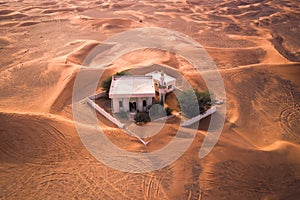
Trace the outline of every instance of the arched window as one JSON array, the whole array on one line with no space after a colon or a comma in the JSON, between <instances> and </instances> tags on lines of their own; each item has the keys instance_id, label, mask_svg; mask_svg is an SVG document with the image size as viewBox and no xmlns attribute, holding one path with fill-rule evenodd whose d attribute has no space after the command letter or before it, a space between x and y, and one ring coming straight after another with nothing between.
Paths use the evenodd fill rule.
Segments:
<instances>
[{"instance_id":1,"label":"arched window","mask_svg":"<svg viewBox=\"0 0 300 200\"><path fill-rule=\"evenodd\" d=\"M147 101L145 100L143 100L143 107L147 107Z\"/></svg>"}]
</instances>

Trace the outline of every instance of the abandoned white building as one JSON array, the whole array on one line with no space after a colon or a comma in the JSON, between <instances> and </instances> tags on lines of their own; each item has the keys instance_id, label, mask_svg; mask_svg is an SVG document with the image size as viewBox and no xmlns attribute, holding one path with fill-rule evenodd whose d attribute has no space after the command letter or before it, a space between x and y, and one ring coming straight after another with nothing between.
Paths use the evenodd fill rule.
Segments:
<instances>
[{"instance_id":1,"label":"abandoned white building","mask_svg":"<svg viewBox=\"0 0 300 200\"><path fill-rule=\"evenodd\" d=\"M137 110L142 111L147 111L148 106L152 105L152 99L155 95L154 81L152 76L113 76L109 93L109 96L112 100L112 113L125 112L136 112Z\"/></svg>"},{"instance_id":2,"label":"abandoned white building","mask_svg":"<svg viewBox=\"0 0 300 200\"><path fill-rule=\"evenodd\" d=\"M113 75L109 93L109 97L112 101L112 113L127 112L134 113L138 111L147 111L150 106L152 105L152 101L155 96L155 91L159 92L159 98L163 105L164 104L165 98L165 94L174 90L175 86L176 79L167 75L163 72L155 71L145 75L123 76L114 76Z\"/></svg>"}]
</instances>

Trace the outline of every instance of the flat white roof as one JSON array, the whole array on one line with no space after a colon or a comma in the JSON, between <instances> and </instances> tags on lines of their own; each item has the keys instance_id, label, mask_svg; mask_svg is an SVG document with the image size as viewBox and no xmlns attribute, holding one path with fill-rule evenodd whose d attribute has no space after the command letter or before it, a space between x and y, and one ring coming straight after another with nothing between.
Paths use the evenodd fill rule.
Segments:
<instances>
[{"instance_id":1,"label":"flat white roof","mask_svg":"<svg viewBox=\"0 0 300 200\"><path fill-rule=\"evenodd\" d=\"M146 76L152 76L156 81L160 81L161 73L161 71L152 71L154 72L147 73ZM175 78L170 76L165 73L164 74L165 77L164 82L168 83L172 81L173 81L177 80Z\"/></svg>"},{"instance_id":2,"label":"flat white roof","mask_svg":"<svg viewBox=\"0 0 300 200\"><path fill-rule=\"evenodd\" d=\"M154 81L152 76L135 76L127 75L129 76L124 75L126 76L113 76L110 88L109 95L110 98L117 97L154 97L155 95Z\"/></svg>"}]
</instances>

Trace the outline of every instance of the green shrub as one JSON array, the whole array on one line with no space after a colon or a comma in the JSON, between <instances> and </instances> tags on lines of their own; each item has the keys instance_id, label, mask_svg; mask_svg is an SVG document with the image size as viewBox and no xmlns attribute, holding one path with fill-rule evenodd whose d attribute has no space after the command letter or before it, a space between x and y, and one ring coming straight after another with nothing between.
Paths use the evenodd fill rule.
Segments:
<instances>
[{"instance_id":1,"label":"green shrub","mask_svg":"<svg viewBox=\"0 0 300 200\"><path fill-rule=\"evenodd\" d=\"M183 114L187 117L191 118L196 116L200 114L203 114L212 106L214 97L208 90L203 92L199 92L196 88L192 90L185 90L179 93L179 95L177 96L180 107Z\"/></svg>"},{"instance_id":2,"label":"green shrub","mask_svg":"<svg viewBox=\"0 0 300 200\"><path fill-rule=\"evenodd\" d=\"M159 103L154 103L156 104L152 104L150 108L149 113L152 119L157 119L163 117L167 116L166 115L166 112L163 106Z\"/></svg>"},{"instance_id":3,"label":"green shrub","mask_svg":"<svg viewBox=\"0 0 300 200\"><path fill-rule=\"evenodd\" d=\"M151 121L148 113L146 112L139 112L135 115L134 119L136 123L145 122L143 123L149 122Z\"/></svg>"},{"instance_id":4,"label":"green shrub","mask_svg":"<svg viewBox=\"0 0 300 200\"><path fill-rule=\"evenodd\" d=\"M172 115L173 109L169 107L166 107L165 109L167 116L168 116Z\"/></svg>"}]
</instances>

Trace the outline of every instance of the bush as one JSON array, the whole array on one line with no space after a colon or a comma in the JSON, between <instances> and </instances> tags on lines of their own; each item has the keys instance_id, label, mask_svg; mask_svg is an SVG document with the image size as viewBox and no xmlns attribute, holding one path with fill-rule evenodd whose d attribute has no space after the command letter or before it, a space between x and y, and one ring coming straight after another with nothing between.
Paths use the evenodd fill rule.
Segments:
<instances>
[{"instance_id":1,"label":"bush","mask_svg":"<svg viewBox=\"0 0 300 200\"><path fill-rule=\"evenodd\" d=\"M167 116L173 115L172 114L173 109L169 107L166 107L165 109Z\"/></svg>"},{"instance_id":2,"label":"bush","mask_svg":"<svg viewBox=\"0 0 300 200\"><path fill-rule=\"evenodd\" d=\"M166 112L163 106L159 103L156 103L152 104L149 110L149 113L152 119L157 119L163 117L167 116L166 115Z\"/></svg>"},{"instance_id":3,"label":"bush","mask_svg":"<svg viewBox=\"0 0 300 200\"><path fill-rule=\"evenodd\" d=\"M199 92L196 88L192 90L187 90L180 92L178 96L178 100L182 113L187 117L191 118L196 116L200 114L204 114L211 106L214 98L212 93L211 95L208 90L203 92Z\"/></svg>"},{"instance_id":4,"label":"bush","mask_svg":"<svg viewBox=\"0 0 300 200\"><path fill-rule=\"evenodd\" d=\"M149 122L151 121L148 113L146 112L139 112L135 115L134 119L136 123L138 123L145 122L143 123Z\"/></svg>"},{"instance_id":5,"label":"bush","mask_svg":"<svg viewBox=\"0 0 300 200\"><path fill-rule=\"evenodd\" d=\"M199 111L199 106L197 102L197 98L195 94L194 90L184 90L177 95L177 99L179 103L179 105L183 115L189 118L195 117L196 116L200 114Z\"/></svg>"}]
</instances>

